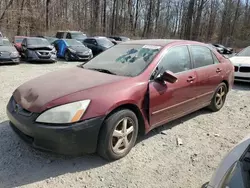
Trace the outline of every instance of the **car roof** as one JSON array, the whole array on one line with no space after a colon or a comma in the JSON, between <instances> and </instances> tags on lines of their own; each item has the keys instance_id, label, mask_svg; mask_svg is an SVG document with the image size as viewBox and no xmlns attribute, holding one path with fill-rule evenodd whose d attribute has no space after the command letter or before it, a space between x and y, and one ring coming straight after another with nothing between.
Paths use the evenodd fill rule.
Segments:
<instances>
[{"instance_id":1,"label":"car roof","mask_svg":"<svg viewBox=\"0 0 250 188\"><path fill-rule=\"evenodd\" d=\"M16 38L27 38L27 36L13 36Z\"/></svg>"},{"instance_id":2,"label":"car roof","mask_svg":"<svg viewBox=\"0 0 250 188\"><path fill-rule=\"evenodd\" d=\"M24 38L31 39L42 39L44 38L38 37L26 37Z\"/></svg>"},{"instance_id":3,"label":"car roof","mask_svg":"<svg viewBox=\"0 0 250 188\"><path fill-rule=\"evenodd\" d=\"M179 39L146 39L144 40L131 40L121 43L124 44L133 44L148 45L152 45L165 46L171 43L179 42L185 44L201 44L205 45L204 44L196 41L183 40Z\"/></svg>"},{"instance_id":4,"label":"car roof","mask_svg":"<svg viewBox=\"0 0 250 188\"><path fill-rule=\"evenodd\" d=\"M88 37L85 39L95 39L106 38L108 37L102 36L95 36L93 37Z\"/></svg>"},{"instance_id":5,"label":"car roof","mask_svg":"<svg viewBox=\"0 0 250 188\"><path fill-rule=\"evenodd\" d=\"M58 34L59 32L62 33L80 33L78 32L84 33L81 31L72 31L69 30L65 31L57 31Z\"/></svg>"},{"instance_id":6,"label":"car roof","mask_svg":"<svg viewBox=\"0 0 250 188\"><path fill-rule=\"evenodd\" d=\"M5 41L3 40L8 41L10 40L6 37L0 37L0 40Z\"/></svg>"}]
</instances>

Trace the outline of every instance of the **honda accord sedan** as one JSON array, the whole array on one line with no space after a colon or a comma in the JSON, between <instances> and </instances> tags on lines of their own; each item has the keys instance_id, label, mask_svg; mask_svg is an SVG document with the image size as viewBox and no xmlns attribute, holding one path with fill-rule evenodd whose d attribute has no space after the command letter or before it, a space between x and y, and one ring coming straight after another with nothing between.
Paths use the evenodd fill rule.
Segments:
<instances>
[{"instance_id":1,"label":"honda accord sedan","mask_svg":"<svg viewBox=\"0 0 250 188\"><path fill-rule=\"evenodd\" d=\"M135 40L122 43L107 50L83 65L50 73L27 82L22 85L15 90L7 106L7 113L10 120L10 125L16 133L36 148L64 154L72 154L93 153L97 151L100 155L108 160L116 160L127 155L136 142L138 134L145 134L154 128L202 108L207 107L213 111L219 111L223 106L228 92L232 87L234 79L234 68L231 62L205 44L191 41L154 39L156 40Z\"/></svg>"}]
</instances>

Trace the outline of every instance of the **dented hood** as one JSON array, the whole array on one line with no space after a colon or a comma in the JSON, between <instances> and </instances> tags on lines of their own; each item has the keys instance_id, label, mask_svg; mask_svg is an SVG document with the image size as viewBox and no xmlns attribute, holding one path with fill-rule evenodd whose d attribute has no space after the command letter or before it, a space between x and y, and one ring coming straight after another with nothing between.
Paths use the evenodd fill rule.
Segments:
<instances>
[{"instance_id":1,"label":"dented hood","mask_svg":"<svg viewBox=\"0 0 250 188\"><path fill-rule=\"evenodd\" d=\"M78 67L67 69L46 74L42 76L36 78L25 83L16 89L13 94L15 101L25 109L29 111L38 113L42 111L42 107L48 103L54 100L68 95L79 91L86 90L90 88L101 86L125 79L127 77L124 77L108 74L90 70L85 69Z\"/></svg>"},{"instance_id":2,"label":"dented hood","mask_svg":"<svg viewBox=\"0 0 250 188\"><path fill-rule=\"evenodd\" d=\"M55 46L49 45L30 45L26 48L33 50L52 50L54 47Z\"/></svg>"}]
</instances>

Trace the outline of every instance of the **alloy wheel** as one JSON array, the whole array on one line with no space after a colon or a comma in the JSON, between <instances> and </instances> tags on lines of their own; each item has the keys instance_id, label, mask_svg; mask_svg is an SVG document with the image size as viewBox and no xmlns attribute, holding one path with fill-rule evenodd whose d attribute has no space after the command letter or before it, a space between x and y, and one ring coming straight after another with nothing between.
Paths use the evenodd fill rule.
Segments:
<instances>
[{"instance_id":1,"label":"alloy wheel","mask_svg":"<svg viewBox=\"0 0 250 188\"><path fill-rule=\"evenodd\" d=\"M134 127L135 125L132 119L128 117L125 117L117 123L113 132L111 141L112 149L114 153L119 154L124 153L129 147L133 138L135 135Z\"/></svg>"},{"instance_id":2,"label":"alloy wheel","mask_svg":"<svg viewBox=\"0 0 250 188\"><path fill-rule=\"evenodd\" d=\"M218 108L221 108L223 105L225 101L226 95L226 88L223 86L221 86L218 90L216 94L215 101L216 104Z\"/></svg>"}]
</instances>

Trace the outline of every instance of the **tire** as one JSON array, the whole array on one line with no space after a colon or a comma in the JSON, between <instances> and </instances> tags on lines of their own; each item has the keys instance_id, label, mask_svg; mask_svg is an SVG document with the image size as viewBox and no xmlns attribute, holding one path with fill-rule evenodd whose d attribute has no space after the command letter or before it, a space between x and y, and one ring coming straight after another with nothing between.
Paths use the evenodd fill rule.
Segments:
<instances>
[{"instance_id":1,"label":"tire","mask_svg":"<svg viewBox=\"0 0 250 188\"><path fill-rule=\"evenodd\" d=\"M64 55L64 59L67 61L70 61L70 54L67 50Z\"/></svg>"},{"instance_id":2,"label":"tire","mask_svg":"<svg viewBox=\"0 0 250 188\"><path fill-rule=\"evenodd\" d=\"M126 109L123 109L116 112L111 115L105 120L99 135L98 146L97 151L100 156L109 161L113 161L121 158L127 155L130 151L134 145L136 141L138 133L138 120L135 114L130 110ZM124 124L126 124L126 129L122 129L124 128ZM129 133L132 129L134 130L130 133ZM126 138L127 140L126 144L125 145ZM125 122L126 120L127 124ZM120 147L115 147L118 146Z\"/></svg>"},{"instance_id":3,"label":"tire","mask_svg":"<svg viewBox=\"0 0 250 188\"><path fill-rule=\"evenodd\" d=\"M210 105L208 107L211 111L216 112L220 110L224 105L228 91L228 89L225 83L221 83L217 88L211 101ZM224 94L222 97L223 92ZM220 97L217 96L221 95L220 96Z\"/></svg>"}]
</instances>

